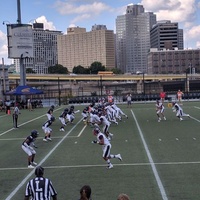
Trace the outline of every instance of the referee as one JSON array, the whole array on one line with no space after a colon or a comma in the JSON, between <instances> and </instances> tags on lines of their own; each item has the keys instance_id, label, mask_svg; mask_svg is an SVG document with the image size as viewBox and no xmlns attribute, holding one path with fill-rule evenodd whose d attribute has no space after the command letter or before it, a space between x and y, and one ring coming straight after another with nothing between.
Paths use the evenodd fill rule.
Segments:
<instances>
[{"instance_id":1,"label":"referee","mask_svg":"<svg viewBox=\"0 0 200 200\"><path fill-rule=\"evenodd\" d=\"M18 107L18 103L16 102L13 113L13 127L16 128L20 128L17 126L18 120L18 116L20 113L20 111Z\"/></svg>"},{"instance_id":2,"label":"referee","mask_svg":"<svg viewBox=\"0 0 200 200\"><path fill-rule=\"evenodd\" d=\"M40 166L37 166L35 170L35 174L36 176L35 178L30 180L27 184L25 192L25 196L24 200L29 200L31 197L31 200L50 200L52 196L53 200L57 200L57 193L53 186L51 181L48 179L43 177L44 172L44 168Z\"/></svg>"}]
</instances>

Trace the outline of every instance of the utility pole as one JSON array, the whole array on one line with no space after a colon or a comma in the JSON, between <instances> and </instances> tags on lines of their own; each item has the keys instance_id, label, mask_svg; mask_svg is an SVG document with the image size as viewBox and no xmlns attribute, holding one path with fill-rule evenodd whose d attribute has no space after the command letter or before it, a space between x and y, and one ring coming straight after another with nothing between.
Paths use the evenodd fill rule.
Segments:
<instances>
[{"instance_id":1,"label":"utility pole","mask_svg":"<svg viewBox=\"0 0 200 200\"><path fill-rule=\"evenodd\" d=\"M22 53L19 59L20 67L20 85L22 86L26 85L26 71L24 65L24 54ZM17 0L17 17L18 15L17 20L17 22L19 25L22 24L21 17L21 13L20 0Z\"/></svg>"},{"instance_id":2,"label":"utility pole","mask_svg":"<svg viewBox=\"0 0 200 200\"><path fill-rule=\"evenodd\" d=\"M20 0L17 0L17 12L18 16L17 21L18 24L21 24L21 11Z\"/></svg>"}]
</instances>

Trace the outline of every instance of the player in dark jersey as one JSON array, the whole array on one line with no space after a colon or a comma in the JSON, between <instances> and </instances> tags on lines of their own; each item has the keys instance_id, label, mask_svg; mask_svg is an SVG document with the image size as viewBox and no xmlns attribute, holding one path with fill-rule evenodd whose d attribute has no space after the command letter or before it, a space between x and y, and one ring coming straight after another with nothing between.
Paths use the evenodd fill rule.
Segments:
<instances>
[{"instance_id":1,"label":"player in dark jersey","mask_svg":"<svg viewBox=\"0 0 200 200\"><path fill-rule=\"evenodd\" d=\"M29 200L30 198L33 200L42 200L40 199L46 200L50 200L52 196L53 200L57 200L57 193L54 187L53 186L52 181L47 178L45 178L43 177L44 173L44 168L40 166L37 166L35 170L35 173L36 177L32 179L27 183L25 192L25 196L24 200Z\"/></svg>"},{"instance_id":2,"label":"player in dark jersey","mask_svg":"<svg viewBox=\"0 0 200 200\"><path fill-rule=\"evenodd\" d=\"M37 130L32 130L31 133L31 135L30 135L24 140L22 144L22 148L27 155L28 153L28 168L34 168L33 164L34 165L37 165L36 161L35 163L34 160L36 152L34 148L34 147L37 148L37 146L35 146L34 142L38 136L38 134L39 134Z\"/></svg>"},{"instance_id":3,"label":"player in dark jersey","mask_svg":"<svg viewBox=\"0 0 200 200\"><path fill-rule=\"evenodd\" d=\"M55 108L53 104L49 109L46 114L48 119L49 121L53 115L54 108Z\"/></svg>"},{"instance_id":4,"label":"player in dark jersey","mask_svg":"<svg viewBox=\"0 0 200 200\"><path fill-rule=\"evenodd\" d=\"M45 136L43 140L43 141L47 142L48 140L51 141L52 140L51 137L52 129L50 127L55 120L55 117L52 116L50 120L48 120L43 124L42 128L45 134Z\"/></svg>"},{"instance_id":5,"label":"player in dark jersey","mask_svg":"<svg viewBox=\"0 0 200 200\"><path fill-rule=\"evenodd\" d=\"M59 117L59 119L62 125L61 124L60 131L65 131L64 126L66 126L66 117L68 112L68 108L64 109L64 110Z\"/></svg>"}]
</instances>

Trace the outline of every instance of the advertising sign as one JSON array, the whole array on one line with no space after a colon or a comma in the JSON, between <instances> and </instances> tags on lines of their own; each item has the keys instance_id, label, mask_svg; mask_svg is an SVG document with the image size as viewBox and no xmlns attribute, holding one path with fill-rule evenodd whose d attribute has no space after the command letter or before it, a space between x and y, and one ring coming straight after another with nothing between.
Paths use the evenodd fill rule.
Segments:
<instances>
[{"instance_id":1,"label":"advertising sign","mask_svg":"<svg viewBox=\"0 0 200 200\"><path fill-rule=\"evenodd\" d=\"M28 24L7 24L7 29L8 47L8 58L23 58L27 57L32 58L33 56L33 36L32 25Z\"/></svg>"}]
</instances>

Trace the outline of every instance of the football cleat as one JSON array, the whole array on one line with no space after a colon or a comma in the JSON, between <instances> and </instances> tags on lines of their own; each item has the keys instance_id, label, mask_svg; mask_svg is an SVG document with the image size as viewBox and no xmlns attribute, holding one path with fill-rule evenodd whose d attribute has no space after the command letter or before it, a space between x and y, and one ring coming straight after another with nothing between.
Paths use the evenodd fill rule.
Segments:
<instances>
[{"instance_id":1,"label":"football cleat","mask_svg":"<svg viewBox=\"0 0 200 200\"><path fill-rule=\"evenodd\" d=\"M48 136L47 140L51 141L53 140L49 137Z\"/></svg>"},{"instance_id":2,"label":"football cleat","mask_svg":"<svg viewBox=\"0 0 200 200\"><path fill-rule=\"evenodd\" d=\"M44 138L43 141L47 142L47 139Z\"/></svg>"},{"instance_id":3,"label":"football cleat","mask_svg":"<svg viewBox=\"0 0 200 200\"><path fill-rule=\"evenodd\" d=\"M107 168L110 169L114 167L112 166L114 165L110 164L109 165Z\"/></svg>"},{"instance_id":4,"label":"football cleat","mask_svg":"<svg viewBox=\"0 0 200 200\"><path fill-rule=\"evenodd\" d=\"M117 158L121 161L122 161L122 158L120 154L117 154L116 157Z\"/></svg>"},{"instance_id":5,"label":"football cleat","mask_svg":"<svg viewBox=\"0 0 200 200\"><path fill-rule=\"evenodd\" d=\"M32 164L36 166L38 164L36 162L32 162Z\"/></svg>"},{"instance_id":6,"label":"football cleat","mask_svg":"<svg viewBox=\"0 0 200 200\"><path fill-rule=\"evenodd\" d=\"M33 169L34 167L35 166L29 165L28 164L28 168Z\"/></svg>"},{"instance_id":7,"label":"football cleat","mask_svg":"<svg viewBox=\"0 0 200 200\"><path fill-rule=\"evenodd\" d=\"M184 120L182 119L184 118L180 118L180 121Z\"/></svg>"},{"instance_id":8,"label":"football cleat","mask_svg":"<svg viewBox=\"0 0 200 200\"><path fill-rule=\"evenodd\" d=\"M164 117L164 120L166 120L166 117Z\"/></svg>"}]
</instances>

